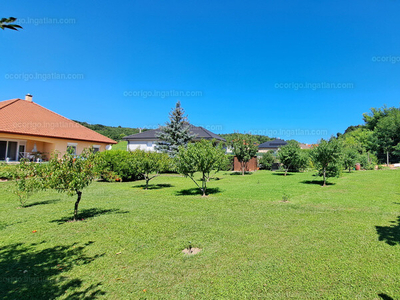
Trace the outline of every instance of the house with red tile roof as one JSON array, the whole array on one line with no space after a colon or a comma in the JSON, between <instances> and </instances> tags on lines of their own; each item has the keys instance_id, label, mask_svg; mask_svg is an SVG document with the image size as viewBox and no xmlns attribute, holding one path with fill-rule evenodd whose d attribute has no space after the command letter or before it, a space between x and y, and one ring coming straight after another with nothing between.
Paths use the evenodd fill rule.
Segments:
<instances>
[{"instance_id":1,"label":"house with red tile roof","mask_svg":"<svg viewBox=\"0 0 400 300\"><path fill-rule=\"evenodd\" d=\"M28 94L24 99L13 99L0 102L0 161L17 161L22 158L37 159L37 158L45 160L49 158L52 152L57 151L65 153L70 146L78 156L84 148L94 147L95 151L102 151L110 148L112 144L116 144L117 142L79 124L43 107L32 101L32 96Z\"/></svg>"}]
</instances>

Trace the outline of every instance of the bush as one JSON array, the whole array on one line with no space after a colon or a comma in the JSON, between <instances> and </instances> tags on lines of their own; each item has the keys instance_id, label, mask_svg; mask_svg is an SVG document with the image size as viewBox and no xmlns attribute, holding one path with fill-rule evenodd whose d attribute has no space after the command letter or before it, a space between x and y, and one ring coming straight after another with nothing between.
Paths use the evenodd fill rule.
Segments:
<instances>
[{"instance_id":1,"label":"bush","mask_svg":"<svg viewBox=\"0 0 400 300\"><path fill-rule=\"evenodd\" d=\"M360 155L359 156L359 162L362 168L366 170L374 170L376 165L378 164L378 159L375 155L370 153L368 158L368 153L364 153Z\"/></svg>"},{"instance_id":2,"label":"bush","mask_svg":"<svg viewBox=\"0 0 400 300\"><path fill-rule=\"evenodd\" d=\"M138 179L139 175L139 171L136 164L135 160L135 156L130 152L122 150L116 150L114 151L106 151L98 153L98 157L97 172L101 178L107 181L127 181L134 180Z\"/></svg>"},{"instance_id":3,"label":"bush","mask_svg":"<svg viewBox=\"0 0 400 300\"><path fill-rule=\"evenodd\" d=\"M17 165L11 165L4 163L0 163L0 179L12 179L13 177L13 175L17 167Z\"/></svg>"},{"instance_id":4,"label":"bush","mask_svg":"<svg viewBox=\"0 0 400 300\"><path fill-rule=\"evenodd\" d=\"M259 167L261 169L267 170L271 170L272 168L272 166L275 161L275 156L273 155L273 151L270 151L263 153L262 156L261 156L258 161Z\"/></svg>"}]
</instances>

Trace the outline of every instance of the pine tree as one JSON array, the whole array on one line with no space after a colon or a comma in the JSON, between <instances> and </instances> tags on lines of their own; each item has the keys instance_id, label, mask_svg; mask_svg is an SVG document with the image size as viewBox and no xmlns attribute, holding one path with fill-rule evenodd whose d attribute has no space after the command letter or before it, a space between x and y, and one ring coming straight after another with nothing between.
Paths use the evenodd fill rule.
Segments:
<instances>
[{"instance_id":1,"label":"pine tree","mask_svg":"<svg viewBox=\"0 0 400 300\"><path fill-rule=\"evenodd\" d=\"M169 118L171 122L167 122L165 126L161 127L159 131L156 136L159 140L156 146L156 150L164 153L168 153L172 158L177 154L179 146L185 146L196 136L190 133L190 125L188 121L186 116L184 116L184 111L181 107L180 102L178 101L174 110L171 111Z\"/></svg>"}]
</instances>

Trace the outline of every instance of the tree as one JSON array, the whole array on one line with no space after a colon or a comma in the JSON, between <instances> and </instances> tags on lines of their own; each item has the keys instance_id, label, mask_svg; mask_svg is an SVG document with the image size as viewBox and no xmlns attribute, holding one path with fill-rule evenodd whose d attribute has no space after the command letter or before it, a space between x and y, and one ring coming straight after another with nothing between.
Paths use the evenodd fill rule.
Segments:
<instances>
[{"instance_id":1,"label":"tree","mask_svg":"<svg viewBox=\"0 0 400 300\"><path fill-rule=\"evenodd\" d=\"M374 129L374 135L378 152L386 153L386 162L388 166L390 162L389 159L389 154L396 154L396 147L400 142L400 109L392 108L386 115L378 120L376 125Z\"/></svg>"},{"instance_id":2,"label":"tree","mask_svg":"<svg viewBox=\"0 0 400 300\"><path fill-rule=\"evenodd\" d=\"M285 171L284 175L286 176L289 169L299 164L300 159L300 155L301 149L298 142L293 140L289 140L287 144L279 149L278 154L279 159L281 163L284 167Z\"/></svg>"},{"instance_id":3,"label":"tree","mask_svg":"<svg viewBox=\"0 0 400 300\"><path fill-rule=\"evenodd\" d=\"M322 139L318 145L311 150L311 157L315 166L316 166L319 172L319 176L323 176L323 186L326 186L326 177L332 177L340 175L341 163L342 147L340 142L336 138L332 138L329 142L323 139Z\"/></svg>"},{"instance_id":4,"label":"tree","mask_svg":"<svg viewBox=\"0 0 400 300\"><path fill-rule=\"evenodd\" d=\"M18 28L23 29L20 25L14 24L10 24L16 21L17 19L13 17L9 17L11 18L1 18L0 21L0 27L2 30L7 29L15 30L18 31Z\"/></svg>"},{"instance_id":5,"label":"tree","mask_svg":"<svg viewBox=\"0 0 400 300\"><path fill-rule=\"evenodd\" d=\"M207 188L207 183L213 171L218 172L225 162L226 156L221 144L215 145L215 141L202 140L199 142L187 144L188 147L180 146L177 154L174 159L178 172L191 179L195 183L202 193L203 196L206 196ZM202 186L199 185L194 178L195 172L200 172L201 176Z\"/></svg>"},{"instance_id":6,"label":"tree","mask_svg":"<svg viewBox=\"0 0 400 300\"><path fill-rule=\"evenodd\" d=\"M241 165L242 171L242 175L244 175L246 166L250 159L254 157L258 151L258 147L256 144L254 137L248 134L239 134L237 133L232 135L231 139L229 142L229 144L232 149L233 154L234 154Z\"/></svg>"},{"instance_id":7,"label":"tree","mask_svg":"<svg viewBox=\"0 0 400 300\"><path fill-rule=\"evenodd\" d=\"M363 119L365 123L366 128L371 129L369 130L374 130L378 122L381 118L383 118L388 115L389 112L394 109L393 107L389 108L386 107L386 105L381 108L371 108L371 112L369 113L364 113L363 115Z\"/></svg>"},{"instance_id":8,"label":"tree","mask_svg":"<svg viewBox=\"0 0 400 300\"><path fill-rule=\"evenodd\" d=\"M344 147L342 159L343 165L345 169L348 169L349 173L351 172L351 168L356 164L360 156L358 151L357 150L357 149L350 147L346 147L345 149Z\"/></svg>"},{"instance_id":9,"label":"tree","mask_svg":"<svg viewBox=\"0 0 400 300\"><path fill-rule=\"evenodd\" d=\"M156 135L159 139L156 146L156 150L164 153L168 153L172 158L177 154L179 146L185 146L196 136L190 133L190 126L186 116L184 116L184 111L181 107L180 102L178 101L174 110L171 111L169 118L171 122L167 122L165 126L161 127L159 131Z\"/></svg>"},{"instance_id":10,"label":"tree","mask_svg":"<svg viewBox=\"0 0 400 300\"><path fill-rule=\"evenodd\" d=\"M261 158L259 160L259 164L261 169L271 170L272 166L275 161L275 156L274 158L273 151L271 150L262 154Z\"/></svg>"},{"instance_id":11,"label":"tree","mask_svg":"<svg viewBox=\"0 0 400 300\"><path fill-rule=\"evenodd\" d=\"M136 162L138 171L144 178L146 182L146 190L148 189L148 185L149 181L158 176L161 171L165 168L168 163L169 158L167 154L163 153L149 152L141 150L136 150L132 153L136 158Z\"/></svg>"},{"instance_id":12,"label":"tree","mask_svg":"<svg viewBox=\"0 0 400 300\"><path fill-rule=\"evenodd\" d=\"M53 189L57 190L59 192L64 192L71 196L77 195L77 199L74 208L74 221L77 221L78 210L79 202L80 204L83 189L91 184L94 179L96 174L95 170L96 156L91 148L84 149L80 156L75 157L71 148L60 158L58 153L54 153L49 162L47 171L49 176L48 186Z\"/></svg>"}]
</instances>

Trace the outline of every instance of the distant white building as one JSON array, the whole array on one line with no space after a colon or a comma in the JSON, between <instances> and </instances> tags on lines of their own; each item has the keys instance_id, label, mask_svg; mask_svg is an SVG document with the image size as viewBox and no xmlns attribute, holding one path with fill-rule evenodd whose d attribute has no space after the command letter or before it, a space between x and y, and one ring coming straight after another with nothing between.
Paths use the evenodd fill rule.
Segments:
<instances>
[{"instance_id":1,"label":"distant white building","mask_svg":"<svg viewBox=\"0 0 400 300\"><path fill-rule=\"evenodd\" d=\"M144 132L124 137L123 140L126 140L128 142L127 149L129 151L133 151L139 149L149 151L155 151L156 142L160 140L156 136L160 129L154 129L152 130L144 131ZM198 141L202 139L212 140L213 139L224 142L226 141L221 137L202 127L197 127L190 124L190 133L195 135L194 141Z\"/></svg>"}]
</instances>

